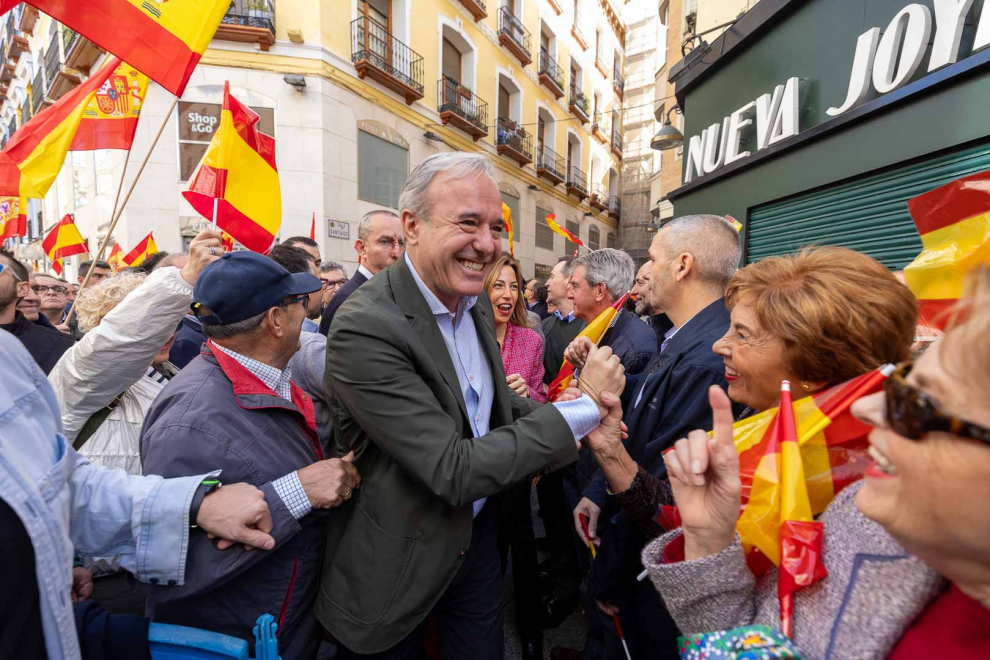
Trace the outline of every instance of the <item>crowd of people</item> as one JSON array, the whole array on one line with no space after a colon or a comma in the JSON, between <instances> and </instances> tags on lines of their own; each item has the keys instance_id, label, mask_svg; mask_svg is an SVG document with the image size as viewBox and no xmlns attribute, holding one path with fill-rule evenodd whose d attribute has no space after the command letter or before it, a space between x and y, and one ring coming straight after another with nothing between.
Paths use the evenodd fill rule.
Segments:
<instances>
[{"instance_id":1,"label":"crowd of people","mask_svg":"<svg viewBox=\"0 0 990 660\"><path fill-rule=\"evenodd\" d=\"M837 494L821 515L828 576L795 595L792 641L804 658L984 657L990 654L990 447L990 266L976 266L943 338L919 346L917 302L908 288L875 259L844 248L813 248L740 267L740 234L722 215L683 215L661 226L640 268L625 251L608 248L560 258L546 279L525 279L520 261L502 252L502 202L488 158L451 152L430 157L411 173L399 197L400 214L377 210L361 218L355 245L360 265L352 277L307 237L287 238L266 254L224 251L219 231L203 230L183 254L160 253L115 273L105 261L84 262L78 283L31 271L8 251L0 251L0 420L0 506L5 594L0 600L0 658L147 658L149 621L190 626L249 640L260 613L275 617L281 658L503 658L503 626L516 627L524 658L678 658L678 636L761 624L781 629L777 568L754 574L736 529L743 490L732 424L780 405L781 382L789 382L797 400L882 367L893 371L880 392L855 402L854 416L870 426L871 468ZM544 635L577 611L584 612L584 648L544 648ZM620 309L597 343L581 332L613 306ZM566 359L577 376L553 402L550 388ZM511 571L515 620L504 622L503 581ZM659 512L675 505L682 524L670 529ZM546 537L534 534L533 497Z\"/></svg>"}]
</instances>

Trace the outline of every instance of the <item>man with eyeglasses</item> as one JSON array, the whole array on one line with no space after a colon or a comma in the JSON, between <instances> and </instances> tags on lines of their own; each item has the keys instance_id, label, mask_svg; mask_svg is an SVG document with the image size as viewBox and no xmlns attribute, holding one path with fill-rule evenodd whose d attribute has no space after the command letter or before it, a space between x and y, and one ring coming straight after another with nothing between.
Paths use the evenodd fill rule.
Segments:
<instances>
[{"instance_id":1,"label":"man with eyeglasses","mask_svg":"<svg viewBox=\"0 0 990 660\"><path fill-rule=\"evenodd\" d=\"M328 304L321 319L320 332L327 336L334 314L353 292L379 272L392 264L404 254L405 246L401 225L398 215L391 211L377 210L365 214L358 227L358 237L354 246L359 256L359 265L356 274L334 294Z\"/></svg>"},{"instance_id":2,"label":"man with eyeglasses","mask_svg":"<svg viewBox=\"0 0 990 660\"><path fill-rule=\"evenodd\" d=\"M62 323L68 301L68 287L62 282L53 276L46 274L37 274L31 288L40 297L40 313L46 317L54 326Z\"/></svg>"},{"instance_id":3,"label":"man with eyeglasses","mask_svg":"<svg viewBox=\"0 0 990 660\"><path fill-rule=\"evenodd\" d=\"M26 296L37 296L32 289L27 268L13 257L10 252L0 249L0 327L16 335L47 376L61 357L75 343L73 338L52 328L36 323L17 308L18 302Z\"/></svg>"},{"instance_id":4,"label":"man with eyeglasses","mask_svg":"<svg viewBox=\"0 0 990 660\"><path fill-rule=\"evenodd\" d=\"M340 264L331 260L324 260L320 266L320 277L323 288L322 297L322 306L325 309L331 300L348 280L346 269Z\"/></svg>"},{"instance_id":5,"label":"man with eyeglasses","mask_svg":"<svg viewBox=\"0 0 990 660\"><path fill-rule=\"evenodd\" d=\"M293 381L290 360L299 348L301 329L310 296L320 291L320 280L307 270L292 274L268 257L247 251L226 254L203 270L195 284L191 308L201 322L208 340L201 355L187 365L161 392L145 418L140 443L144 473L168 477L201 474L200 466L223 470L224 481L245 481L262 489L271 512L276 549L265 553L236 549L221 554L206 535L196 534L189 541L185 586L151 586L147 613L154 621L203 628L248 640L259 612L274 612L279 618L279 655L284 658L314 658L322 634L313 612L325 531L325 517L310 512L342 505L361 483L351 459L326 459L315 426L312 400Z\"/></svg>"}]
</instances>

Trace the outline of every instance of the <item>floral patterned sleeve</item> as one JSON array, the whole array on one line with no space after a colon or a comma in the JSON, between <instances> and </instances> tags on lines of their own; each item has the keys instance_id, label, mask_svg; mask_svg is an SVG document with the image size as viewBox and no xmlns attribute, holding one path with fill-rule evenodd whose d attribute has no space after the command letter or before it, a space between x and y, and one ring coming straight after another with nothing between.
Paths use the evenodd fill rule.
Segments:
<instances>
[{"instance_id":1,"label":"floral patterned sleeve","mask_svg":"<svg viewBox=\"0 0 990 660\"><path fill-rule=\"evenodd\" d=\"M629 488L625 491L613 495L614 499L627 513L648 539L655 539L667 531L657 521L658 513L661 505L673 505L673 497L669 482L656 478L639 466L638 471Z\"/></svg>"}]
</instances>

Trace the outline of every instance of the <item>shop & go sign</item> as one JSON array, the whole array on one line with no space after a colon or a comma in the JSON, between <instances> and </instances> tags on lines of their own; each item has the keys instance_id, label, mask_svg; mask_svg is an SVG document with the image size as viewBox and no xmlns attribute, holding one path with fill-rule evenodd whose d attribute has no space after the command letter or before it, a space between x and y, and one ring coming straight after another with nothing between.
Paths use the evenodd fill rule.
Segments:
<instances>
[{"instance_id":1,"label":"shop & go sign","mask_svg":"<svg viewBox=\"0 0 990 660\"><path fill-rule=\"evenodd\" d=\"M874 89L881 96L895 91L913 79L923 64L929 45L931 49L926 72L931 73L959 61L963 32L967 18L974 5L974 0L933 0L933 11L921 3L908 3L883 27L873 27L858 37L846 97L842 104L827 108L826 115L837 118L864 103ZM765 94L726 117L721 124L714 124L689 140L684 181L688 183L751 155L750 150L743 151L744 132L753 130L750 126L755 124L756 135L755 152L800 133L800 79L791 78L771 94ZM990 0L988 0L976 21L976 30L970 55L990 46Z\"/></svg>"}]
</instances>

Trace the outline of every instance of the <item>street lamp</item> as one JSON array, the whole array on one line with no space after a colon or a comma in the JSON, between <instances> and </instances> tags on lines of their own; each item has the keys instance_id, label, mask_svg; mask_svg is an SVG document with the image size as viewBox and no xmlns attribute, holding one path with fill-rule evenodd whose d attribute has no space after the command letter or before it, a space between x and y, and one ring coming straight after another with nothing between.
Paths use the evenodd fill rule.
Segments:
<instances>
[{"instance_id":1,"label":"street lamp","mask_svg":"<svg viewBox=\"0 0 990 660\"><path fill-rule=\"evenodd\" d=\"M684 141L684 136L676 127L672 126L670 118L671 113L680 108L675 104L668 112L663 126L653 137L650 145L653 150L663 151L673 149L682 146Z\"/></svg>"}]
</instances>

